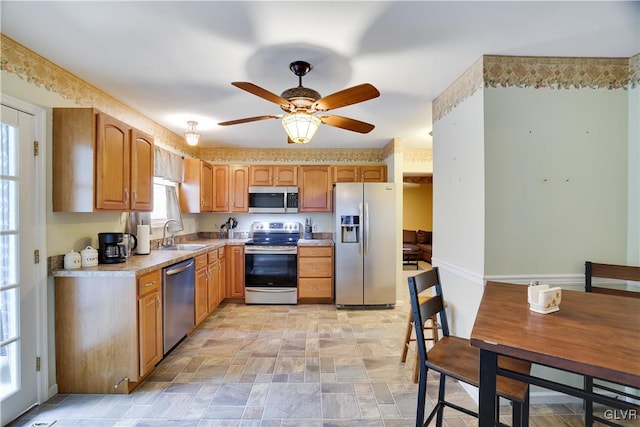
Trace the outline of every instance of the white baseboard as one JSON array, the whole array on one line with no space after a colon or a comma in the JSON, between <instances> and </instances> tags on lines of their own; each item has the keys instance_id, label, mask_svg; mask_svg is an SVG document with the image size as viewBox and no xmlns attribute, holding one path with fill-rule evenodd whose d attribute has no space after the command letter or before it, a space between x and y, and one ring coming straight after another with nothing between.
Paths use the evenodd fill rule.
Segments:
<instances>
[{"instance_id":1,"label":"white baseboard","mask_svg":"<svg viewBox=\"0 0 640 427\"><path fill-rule=\"evenodd\" d=\"M58 394L58 386L59 385L55 384L54 385L50 387L48 391L48 395L47 400L50 399L57 394Z\"/></svg>"}]
</instances>

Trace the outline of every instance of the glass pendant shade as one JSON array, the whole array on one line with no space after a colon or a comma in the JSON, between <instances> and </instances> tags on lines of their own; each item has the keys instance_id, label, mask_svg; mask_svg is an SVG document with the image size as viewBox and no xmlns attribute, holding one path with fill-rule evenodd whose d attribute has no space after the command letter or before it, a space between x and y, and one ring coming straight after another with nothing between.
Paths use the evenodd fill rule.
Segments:
<instances>
[{"instance_id":1,"label":"glass pendant shade","mask_svg":"<svg viewBox=\"0 0 640 427\"><path fill-rule=\"evenodd\" d=\"M302 112L298 112L296 113L292 113L283 117L282 124L288 136L294 143L301 144L306 144L313 138L321 123L321 120L311 114Z\"/></svg>"},{"instance_id":2,"label":"glass pendant shade","mask_svg":"<svg viewBox=\"0 0 640 427\"><path fill-rule=\"evenodd\" d=\"M188 126L187 130L184 135L187 143L188 145L193 146L197 145L199 140L200 134L197 133L196 127L198 123L194 121L189 121L187 122Z\"/></svg>"}]
</instances>

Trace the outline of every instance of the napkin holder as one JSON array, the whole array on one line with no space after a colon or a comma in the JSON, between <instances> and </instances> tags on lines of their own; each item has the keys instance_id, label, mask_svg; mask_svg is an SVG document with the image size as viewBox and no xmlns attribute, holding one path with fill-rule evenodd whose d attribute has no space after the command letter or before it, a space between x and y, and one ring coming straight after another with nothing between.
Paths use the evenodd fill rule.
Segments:
<instances>
[{"instance_id":1,"label":"napkin holder","mask_svg":"<svg viewBox=\"0 0 640 427\"><path fill-rule=\"evenodd\" d=\"M539 313L546 314L558 311L561 300L561 287L556 287L550 288L549 285L528 286L528 301L530 310Z\"/></svg>"}]
</instances>

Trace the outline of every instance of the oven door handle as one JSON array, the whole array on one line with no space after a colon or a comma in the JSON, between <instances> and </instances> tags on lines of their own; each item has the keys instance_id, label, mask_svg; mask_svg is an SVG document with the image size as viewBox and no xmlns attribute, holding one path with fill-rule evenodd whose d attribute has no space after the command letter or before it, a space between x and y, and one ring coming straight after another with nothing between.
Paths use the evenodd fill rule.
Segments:
<instances>
[{"instance_id":1,"label":"oven door handle","mask_svg":"<svg viewBox=\"0 0 640 427\"><path fill-rule=\"evenodd\" d=\"M268 293L283 293L292 292L296 290L297 289L293 287L289 289L254 289L247 287L244 292Z\"/></svg>"},{"instance_id":2,"label":"oven door handle","mask_svg":"<svg viewBox=\"0 0 640 427\"><path fill-rule=\"evenodd\" d=\"M245 248L245 254L274 254L293 255L297 254L297 249L286 250L280 249L263 249L253 250Z\"/></svg>"}]
</instances>

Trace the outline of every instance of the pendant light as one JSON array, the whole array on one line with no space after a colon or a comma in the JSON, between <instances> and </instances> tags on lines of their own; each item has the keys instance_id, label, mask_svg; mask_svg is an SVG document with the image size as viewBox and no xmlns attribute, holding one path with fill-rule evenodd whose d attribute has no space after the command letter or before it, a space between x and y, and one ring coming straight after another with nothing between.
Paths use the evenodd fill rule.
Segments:
<instances>
[{"instance_id":1,"label":"pendant light","mask_svg":"<svg viewBox=\"0 0 640 427\"><path fill-rule=\"evenodd\" d=\"M186 141L188 145L193 146L197 145L199 140L200 135L197 131L196 127L198 123L194 121L187 121L187 125L188 125L186 132L184 134Z\"/></svg>"}]
</instances>

